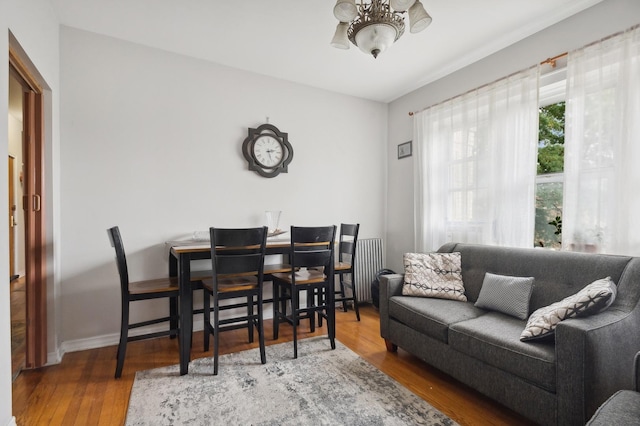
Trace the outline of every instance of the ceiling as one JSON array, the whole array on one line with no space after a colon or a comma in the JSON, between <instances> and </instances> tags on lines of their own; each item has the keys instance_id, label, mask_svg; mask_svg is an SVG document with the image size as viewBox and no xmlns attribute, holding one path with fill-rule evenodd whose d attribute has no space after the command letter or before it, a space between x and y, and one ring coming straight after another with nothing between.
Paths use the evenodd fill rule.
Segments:
<instances>
[{"instance_id":1,"label":"ceiling","mask_svg":"<svg viewBox=\"0 0 640 426\"><path fill-rule=\"evenodd\" d=\"M51 0L61 24L289 81L376 101L388 102L491 54L603 0L421 0L434 21L427 29L416 35L408 31L392 46L375 59L352 45L349 50L336 49L329 45L337 23L333 13L334 0L180 0Z\"/></svg>"}]
</instances>

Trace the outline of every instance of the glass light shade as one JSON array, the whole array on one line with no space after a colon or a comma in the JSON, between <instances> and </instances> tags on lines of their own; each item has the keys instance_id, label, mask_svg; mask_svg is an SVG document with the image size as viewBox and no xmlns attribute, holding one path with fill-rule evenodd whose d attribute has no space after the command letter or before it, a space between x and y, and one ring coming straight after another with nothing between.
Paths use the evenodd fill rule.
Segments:
<instances>
[{"instance_id":1,"label":"glass light shade","mask_svg":"<svg viewBox=\"0 0 640 426\"><path fill-rule=\"evenodd\" d=\"M349 42L347 34L349 24L345 22L340 22L337 26L335 33L331 42L331 46L342 49L349 49Z\"/></svg>"},{"instance_id":2,"label":"glass light shade","mask_svg":"<svg viewBox=\"0 0 640 426\"><path fill-rule=\"evenodd\" d=\"M408 12L410 24L410 33L417 33L423 30L431 24L432 20L431 16L428 14L419 0L416 0L414 4L410 7Z\"/></svg>"},{"instance_id":3,"label":"glass light shade","mask_svg":"<svg viewBox=\"0 0 640 426\"><path fill-rule=\"evenodd\" d=\"M356 18L358 12L355 0L337 0L336 4L334 7L334 16L341 22L349 22Z\"/></svg>"},{"instance_id":4,"label":"glass light shade","mask_svg":"<svg viewBox=\"0 0 640 426\"><path fill-rule=\"evenodd\" d=\"M397 35L397 31L393 26L386 24L371 24L359 30L355 37L356 44L364 53L371 54L376 57L395 41Z\"/></svg>"},{"instance_id":5,"label":"glass light shade","mask_svg":"<svg viewBox=\"0 0 640 426\"><path fill-rule=\"evenodd\" d=\"M395 11L399 12L403 12L410 8L415 2L417 0L390 0L390 5L393 9Z\"/></svg>"}]
</instances>

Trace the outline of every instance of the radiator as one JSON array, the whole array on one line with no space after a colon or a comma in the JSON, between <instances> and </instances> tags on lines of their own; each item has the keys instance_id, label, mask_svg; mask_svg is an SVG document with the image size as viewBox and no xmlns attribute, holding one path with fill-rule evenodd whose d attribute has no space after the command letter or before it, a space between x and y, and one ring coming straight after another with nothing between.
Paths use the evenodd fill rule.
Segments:
<instances>
[{"instance_id":1,"label":"radiator","mask_svg":"<svg viewBox=\"0 0 640 426\"><path fill-rule=\"evenodd\" d=\"M359 239L357 242L356 251L355 274L355 287L357 296L359 302L372 302L371 287L371 283L375 277L376 272L383 268L383 240L380 238L372 238L368 239Z\"/></svg>"}]
</instances>

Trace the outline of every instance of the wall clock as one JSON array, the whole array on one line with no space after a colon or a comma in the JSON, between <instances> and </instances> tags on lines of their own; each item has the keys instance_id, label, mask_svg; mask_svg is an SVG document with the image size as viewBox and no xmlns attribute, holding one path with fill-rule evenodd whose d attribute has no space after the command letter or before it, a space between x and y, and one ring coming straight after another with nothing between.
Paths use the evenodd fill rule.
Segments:
<instances>
[{"instance_id":1,"label":"wall clock","mask_svg":"<svg viewBox=\"0 0 640 426\"><path fill-rule=\"evenodd\" d=\"M243 154L248 163L249 170L256 171L260 176L271 178L276 176L281 173L287 173L289 165L293 157L293 149L288 140L288 134L284 132L280 132L278 128L269 124L263 124L255 128L249 128L247 137L244 141L242 147Z\"/></svg>"}]
</instances>

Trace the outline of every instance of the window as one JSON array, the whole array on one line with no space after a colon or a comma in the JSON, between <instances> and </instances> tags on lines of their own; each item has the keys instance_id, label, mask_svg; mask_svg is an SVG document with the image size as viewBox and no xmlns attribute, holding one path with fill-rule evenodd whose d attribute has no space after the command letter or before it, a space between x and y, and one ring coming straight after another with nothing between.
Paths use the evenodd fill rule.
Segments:
<instances>
[{"instance_id":1,"label":"window","mask_svg":"<svg viewBox=\"0 0 640 426\"><path fill-rule=\"evenodd\" d=\"M475 138L476 133L475 129L471 129L466 135L459 131L454 133L451 155L451 161L449 167L451 178L451 186L449 195L449 199L451 204L449 208L450 214L450 221L459 223L471 221L478 217L476 213L474 216L474 196L476 189L477 175L476 171L477 157L477 150Z\"/></svg>"},{"instance_id":2,"label":"window","mask_svg":"<svg viewBox=\"0 0 640 426\"><path fill-rule=\"evenodd\" d=\"M433 251L448 241L524 247L530 247L534 237L535 163L537 155L538 67L533 67L431 107L415 115L414 139L415 157L417 162L415 191L416 251Z\"/></svg>"},{"instance_id":3,"label":"window","mask_svg":"<svg viewBox=\"0 0 640 426\"><path fill-rule=\"evenodd\" d=\"M538 141L537 175L536 179L534 247L561 249L562 227L562 211L564 176L564 138L566 69L562 68L541 76Z\"/></svg>"},{"instance_id":4,"label":"window","mask_svg":"<svg viewBox=\"0 0 640 426\"><path fill-rule=\"evenodd\" d=\"M428 108L414 116L414 141L417 147L414 192L416 251L435 250L447 241L470 242L518 247L538 246L605 253L640 254L640 198L636 195L640 182L640 127L637 120L640 111L640 24L629 30L571 52L544 65L518 73ZM457 131L463 135L462 146L454 137ZM473 144L468 144L467 135L473 135Z\"/></svg>"}]
</instances>

